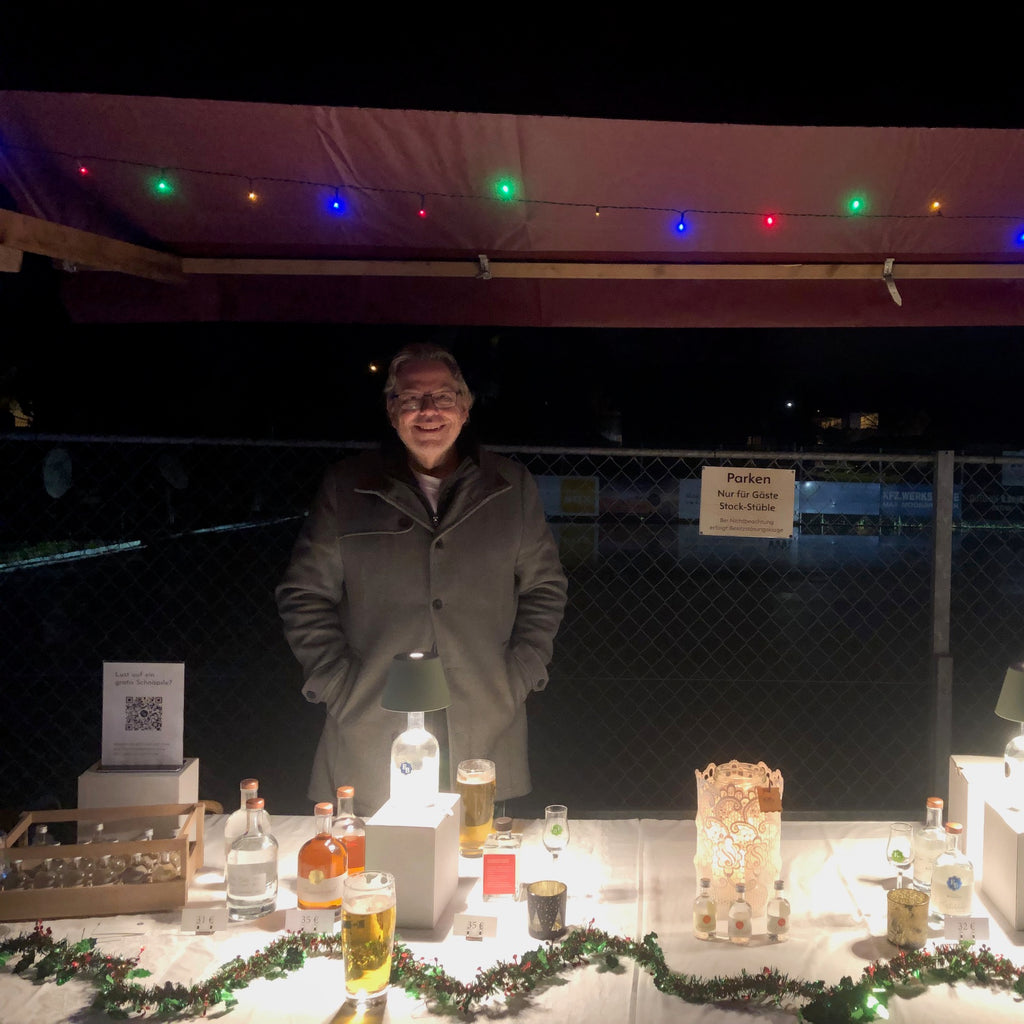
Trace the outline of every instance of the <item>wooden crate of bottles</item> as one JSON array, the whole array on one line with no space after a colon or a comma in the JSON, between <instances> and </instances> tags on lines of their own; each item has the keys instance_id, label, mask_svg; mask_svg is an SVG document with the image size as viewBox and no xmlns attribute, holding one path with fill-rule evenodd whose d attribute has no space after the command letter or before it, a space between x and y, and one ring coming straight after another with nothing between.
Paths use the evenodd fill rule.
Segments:
<instances>
[{"instance_id":1,"label":"wooden crate of bottles","mask_svg":"<svg viewBox=\"0 0 1024 1024\"><path fill-rule=\"evenodd\" d=\"M175 909L185 906L192 878L203 863L203 804L165 804L161 805L111 808L90 808L24 812L7 839L8 849L0 851L5 857L9 883L14 861L21 860L25 875L44 869L44 860L50 857L55 874L58 860L63 873L75 870L86 877L72 877L72 885L48 884L41 887L0 889L0 921L39 920L73 917L114 915ZM105 884L93 884L88 865L100 864L105 856L107 869L124 859L127 868L134 863L136 853L146 862L170 862L178 867L178 876L166 881L145 880L139 884L130 884L118 878ZM134 827L141 819L153 826L156 835L168 835L172 837L95 842L77 842L99 821L108 831L116 834L118 822L130 820ZM60 845L28 845L41 824L46 826L48 833L60 839ZM156 875L170 874L165 870Z\"/></svg>"}]
</instances>

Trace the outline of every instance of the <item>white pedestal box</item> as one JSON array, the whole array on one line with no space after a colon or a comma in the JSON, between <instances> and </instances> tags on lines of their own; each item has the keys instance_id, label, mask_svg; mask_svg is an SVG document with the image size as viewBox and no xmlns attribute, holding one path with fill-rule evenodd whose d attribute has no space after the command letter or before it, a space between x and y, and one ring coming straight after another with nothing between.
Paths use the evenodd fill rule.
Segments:
<instances>
[{"instance_id":1,"label":"white pedestal box","mask_svg":"<svg viewBox=\"0 0 1024 1024\"><path fill-rule=\"evenodd\" d=\"M461 804L458 794L440 793L434 806L426 808L409 808L389 800L365 823L366 839L366 868L390 872L395 876L397 903L396 924L401 927L432 929L457 890L459 875L459 835Z\"/></svg>"},{"instance_id":2,"label":"white pedestal box","mask_svg":"<svg viewBox=\"0 0 1024 1024\"><path fill-rule=\"evenodd\" d=\"M128 771L115 769L101 769L99 761L78 777L78 808L126 807L198 802L199 778L199 758L187 758L181 771L167 770ZM134 839L148 824L141 819L122 819L107 826L111 839ZM179 827L185 822L181 817Z\"/></svg>"},{"instance_id":3,"label":"white pedestal box","mask_svg":"<svg viewBox=\"0 0 1024 1024\"><path fill-rule=\"evenodd\" d=\"M949 798L943 814L943 821L957 821L963 824L964 830L960 845L975 867L977 884L983 875L983 849L985 805L987 799L1001 804L1002 788L1004 781L1003 757L955 754L950 756L948 785Z\"/></svg>"},{"instance_id":4,"label":"white pedestal box","mask_svg":"<svg viewBox=\"0 0 1024 1024\"><path fill-rule=\"evenodd\" d=\"M1024 812L986 801L984 807L984 866L982 889L1015 930L1024 930Z\"/></svg>"}]
</instances>

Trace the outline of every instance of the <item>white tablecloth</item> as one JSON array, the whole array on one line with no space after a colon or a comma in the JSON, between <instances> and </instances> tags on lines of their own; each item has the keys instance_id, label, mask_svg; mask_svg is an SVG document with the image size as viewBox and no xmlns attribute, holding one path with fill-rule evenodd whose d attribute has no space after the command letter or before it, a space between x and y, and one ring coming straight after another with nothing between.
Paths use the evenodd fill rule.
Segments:
<instances>
[{"instance_id":1,"label":"white tablecloth","mask_svg":"<svg viewBox=\"0 0 1024 1024\"><path fill-rule=\"evenodd\" d=\"M896 952L886 941L885 888L893 884L884 854L887 822L782 822L782 858L793 908L791 942L769 946L755 918L755 936L748 947L696 940L691 934L691 907L695 894L695 827L693 821L635 820L573 821L570 847L555 867L539 843L540 823L526 823L523 872L534 877L564 877L569 886L568 923L588 923L612 933L637 938L655 931L670 968L706 977L751 972L770 964L797 978L835 983L843 974L858 978L865 964ZM281 891L276 912L253 923L231 923L227 930L203 937L180 932L181 912L139 916L50 921L55 937L95 936L102 951L124 956L145 947L140 965L153 972L144 984L196 983L234 956L248 957L283 933L286 908L295 906L295 855L310 831L312 818L274 818L274 830L281 845ZM510 1006L511 1020L529 1022L711 1022L751 1021L751 1007L717 1008L690 1005L656 990L649 976L624 959L619 973L588 967L565 973ZM537 946L527 933L525 903L486 904L480 899L479 862L460 860L459 893L433 932L400 930L400 938L419 956L438 959L448 972L468 982L481 967ZM237 993L238 1004L229 1017L235 1023L317 1024L354 1019L344 1008L343 969L338 961L319 958L285 980L259 981ZM0 972L0 1019L7 1024L48 1024L73 1017L82 1024L108 1019L88 1009L94 990L84 982L34 984L11 974L9 967ZM1009 995L960 985L934 987L918 998L890 1000L890 1020L901 1022L1020 1020L1021 1006ZM223 903L221 818L207 818L207 869L197 877L189 903L196 905ZM1012 931L978 893L974 913L990 917L990 948L1024 963L1024 933ZM451 937L454 913L468 910L498 917L497 937L479 942ZM398 1022L431 1020L428 1007L397 989L390 993L383 1019ZM761 1010L757 1019L792 1021L794 1015L778 1010ZM25 931L30 925L0 924L0 938Z\"/></svg>"}]
</instances>

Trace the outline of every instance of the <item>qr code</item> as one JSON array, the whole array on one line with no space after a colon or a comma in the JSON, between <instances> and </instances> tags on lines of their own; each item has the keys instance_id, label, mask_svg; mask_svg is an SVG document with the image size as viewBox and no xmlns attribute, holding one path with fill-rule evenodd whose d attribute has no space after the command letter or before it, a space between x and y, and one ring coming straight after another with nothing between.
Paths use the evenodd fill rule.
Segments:
<instances>
[{"instance_id":1,"label":"qr code","mask_svg":"<svg viewBox=\"0 0 1024 1024\"><path fill-rule=\"evenodd\" d=\"M162 727L163 696L126 696L125 721L125 731L160 731Z\"/></svg>"}]
</instances>

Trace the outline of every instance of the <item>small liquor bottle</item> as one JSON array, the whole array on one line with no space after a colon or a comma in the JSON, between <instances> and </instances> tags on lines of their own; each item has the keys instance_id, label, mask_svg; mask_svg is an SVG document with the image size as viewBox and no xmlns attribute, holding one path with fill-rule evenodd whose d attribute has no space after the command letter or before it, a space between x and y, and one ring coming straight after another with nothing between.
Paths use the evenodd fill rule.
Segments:
<instances>
[{"instance_id":1,"label":"small liquor bottle","mask_svg":"<svg viewBox=\"0 0 1024 1024\"><path fill-rule=\"evenodd\" d=\"M239 810L232 812L225 823L224 836L225 861L233 841L246 831L247 823L247 817L246 804L248 799L258 797L259 781L254 778L240 780L240 801ZM264 810L261 823L262 830L268 835L272 834L270 817Z\"/></svg>"},{"instance_id":2,"label":"small liquor bottle","mask_svg":"<svg viewBox=\"0 0 1024 1024\"><path fill-rule=\"evenodd\" d=\"M943 799L938 797L929 797L926 802L926 823L915 829L914 840L913 886L921 891L931 892L932 873L936 858L947 848L946 835L942 825Z\"/></svg>"},{"instance_id":3,"label":"small liquor bottle","mask_svg":"<svg viewBox=\"0 0 1024 1024\"><path fill-rule=\"evenodd\" d=\"M262 822L264 803L263 798L251 798L247 800L247 827L245 832L234 840L228 853L225 872L229 920L246 920L260 917L275 910L278 888L278 843L273 836L263 831Z\"/></svg>"},{"instance_id":4,"label":"small liquor bottle","mask_svg":"<svg viewBox=\"0 0 1024 1024\"><path fill-rule=\"evenodd\" d=\"M333 909L336 917L340 917L344 881L347 871L347 855L343 842L332 834L332 822L333 806L329 801L315 804L316 830L314 836L304 843L298 854L297 889L299 907L306 909Z\"/></svg>"},{"instance_id":5,"label":"small liquor bottle","mask_svg":"<svg viewBox=\"0 0 1024 1024\"><path fill-rule=\"evenodd\" d=\"M974 869L972 863L958 847L963 828L960 823L947 822L945 829L947 836L947 849L936 858L931 879L931 906L936 912L945 916L969 916L972 908L974 884Z\"/></svg>"},{"instance_id":6,"label":"small liquor bottle","mask_svg":"<svg viewBox=\"0 0 1024 1024\"><path fill-rule=\"evenodd\" d=\"M340 786L337 790L337 812L332 827L332 834L344 844L347 857L348 873L353 874L363 871L365 867L365 821L354 814L354 788L350 786Z\"/></svg>"},{"instance_id":7,"label":"small liquor bottle","mask_svg":"<svg viewBox=\"0 0 1024 1024\"><path fill-rule=\"evenodd\" d=\"M518 887L518 854L522 844L522 834L512 832L513 820L509 817L494 818L493 826L495 831L487 836L482 849L482 875L483 897L485 901L512 900L516 898Z\"/></svg>"},{"instance_id":8,"label":"small liquor bottle","mask_svg":"<svg viewBox=\"0 0 1024 1024\"><path fill-rule=\"evenodd\" d=\"M162 851L159 856L159 860L152 870L152 882L166 882L171 881L179 877L180 872L178 866L172 861L171 851Z\"/></svg>"},{"instance_id":9,"label":"small liquor bottle","mask_svg":"<svg viewBox=\"0 0 1024 1024\"><path fill-rule=\"evenodd\" d=\"M744 883L736 883L736 898L730 906L728 914L728 935L731 942L743 945L748 944L750 940L752 914L750 905L745 898L745 892L746 888Z\"/></svg>"},{"instance_id":10,"label":"small liquor bottle","mask_svg":"<svg viewBox=\"0 0 1024 1024\"><path fill-rule=\"evenodd\" d=\"M769 942L777 943L787 941L789 937L790 925L790 904L786 896L784 880L779 879L774 882L774 894L767 902L767 930Z\"/></svg>"},{"instance_id":11,"label":"small liquor bottle","mask_svg":"<svg viewBox=\"0 0 1024 1024\"><path fill-rule=\"evenodd\" d=\"M700 891L693 904L693 933L696 938L703 940L711 940L715 938L717 925L716 904L711 894L711 878L700 878Z\"/></svg>"}]
</instances>

